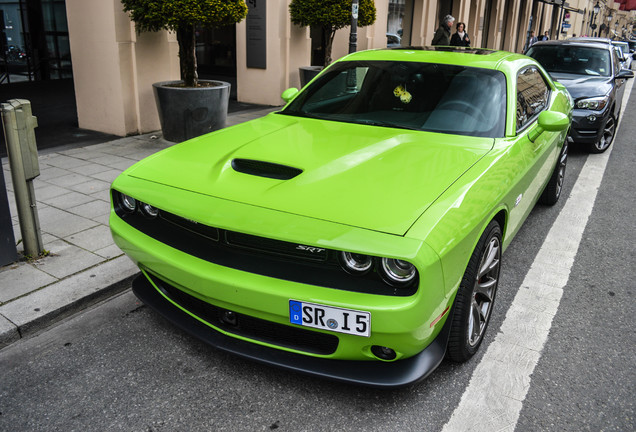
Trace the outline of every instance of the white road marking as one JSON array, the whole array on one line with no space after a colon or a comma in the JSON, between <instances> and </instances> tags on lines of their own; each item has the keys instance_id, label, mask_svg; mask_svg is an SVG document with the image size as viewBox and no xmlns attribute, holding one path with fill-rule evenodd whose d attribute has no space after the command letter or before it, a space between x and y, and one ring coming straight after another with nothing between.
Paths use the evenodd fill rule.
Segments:
<instances>
[{"instance_id":1,"label":"white road marking","mask_svg":"<svg viewBox=\"0 0 636 432\"><path fill-rule=\"evenodd\" d=\"M604 153L589 156L577 179L572 191L536 257L509 309L499 332L474 371L469 384L449 421L443 428L443 432L470 431L514 431L525 399L530 386L531 376L540 358L565 287L586 225L593 208L597 193L613 146ZM628 80L625 90L621 112L624 115L634 81Z\"/></svg>"}]
</instances>

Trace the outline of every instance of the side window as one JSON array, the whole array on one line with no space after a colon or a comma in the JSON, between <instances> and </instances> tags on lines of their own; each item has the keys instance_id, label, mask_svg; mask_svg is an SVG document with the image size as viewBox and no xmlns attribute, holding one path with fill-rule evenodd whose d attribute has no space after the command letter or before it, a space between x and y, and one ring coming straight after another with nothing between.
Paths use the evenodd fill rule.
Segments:
<instances>
[{"instance_id":1,"label":"side window","mask_svg":"<svg viewBox=\"0 0 636 432\"><path fill-rule=\"evenodd\" d=\"M337 76L328 81L315 91L312 97L314 102L326 101L341 97L344 95L350 95L357 94L365 78L368 68L369 67L360 67L339 72Z\"/></svg>"},{"instance_id":2,"label":"side window","mask_svg":"<svg viewBox=\"0 0 636 432\"><path fill-rule=\"evenodd\" d=\"M545 82L541 74L536 67L530 67L521 71L517 78L517 101L516 124L517 131L523 128L537 115L548 106L549 94L549 88Z\"/></svg>"},{"instance_id":3,"label":"side window","mask_svg":"<svg viewBox=\"0 0 636 432\"><path fill-rule=\"evenodd\" d=\"M614 67L614 75L617 75L619 72L621 67L620 62L617 51L615 50L611 50L614 52L612 52Z\"/></svg>"}]
</instances>

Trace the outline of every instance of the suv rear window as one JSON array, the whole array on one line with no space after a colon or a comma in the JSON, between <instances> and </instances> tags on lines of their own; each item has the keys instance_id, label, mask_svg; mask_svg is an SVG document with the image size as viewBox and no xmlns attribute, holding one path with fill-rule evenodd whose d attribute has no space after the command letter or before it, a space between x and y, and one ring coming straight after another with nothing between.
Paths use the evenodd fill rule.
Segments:
<instances>
[{"instance_id":1,"label":"suv rear window","mask_svg":"<svg viewBox=\"0 0 636 432\"><path fill-rule=\"evenodd\" d=\"M602 48L564 45L540 45L538 46L533 46L528 50L527 55L536 59L549 73L567 73L594 76L611 76L611 64L609 51Z\"/></svg>"}]
</instances>

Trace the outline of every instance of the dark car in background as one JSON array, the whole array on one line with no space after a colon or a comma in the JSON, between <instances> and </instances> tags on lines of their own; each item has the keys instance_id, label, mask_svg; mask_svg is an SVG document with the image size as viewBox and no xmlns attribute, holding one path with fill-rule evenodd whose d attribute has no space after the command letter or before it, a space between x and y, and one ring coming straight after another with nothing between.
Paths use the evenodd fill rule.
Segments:
<instances>
[{"instance_id":1,"label":"dark car in background","mask_svg":"<svg viewBox=\"0 0 636 432\"><path fill-rule=\"evenodd\" d=\"M615 40L611 43L620 50L620 57L623 68L631 69L632 61L632 55L630 52L629 44L624 41L617 41Z\"/></svg>"},{"instance_id":2,"label":"dark car in background","mask_svg":"<svg viewBox=\"0 0 636 432\"><path fill-rule=\"evenodd\" d=\"M572 142L585 145L591 153L601 153L608 149L614 138L617 121L619 117L626 79L634 77L632 70L621 69L620 62L611 41L588 38L554 41L545 41L537 43L528 49L525 54L536 59L551 76L566 87L574 101L573 118L569 138Z\"/></svg>"}]
</instances>

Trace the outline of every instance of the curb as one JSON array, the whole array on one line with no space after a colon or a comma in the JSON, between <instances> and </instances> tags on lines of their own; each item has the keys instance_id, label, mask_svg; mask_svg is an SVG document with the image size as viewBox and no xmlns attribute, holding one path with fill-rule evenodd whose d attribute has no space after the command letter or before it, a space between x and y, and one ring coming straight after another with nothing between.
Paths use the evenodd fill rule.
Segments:
<instances>
[{"instance_id":1,"label":"curb","mask_svg":"<svg viewBox=\"0 0 636 432\"><path fill-rule=\"evenodd\" d=\"M124 291L129 288L132 280L139 272L137 267L125 256L121 256L112 260L82 271L31 294L0 306L0 349L5 347L23 338L33 335L82 310ZM118 275L114 281L112 275Z\"/></svg>"}]
</instances>

